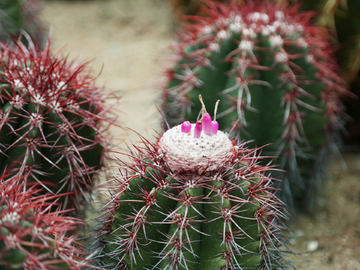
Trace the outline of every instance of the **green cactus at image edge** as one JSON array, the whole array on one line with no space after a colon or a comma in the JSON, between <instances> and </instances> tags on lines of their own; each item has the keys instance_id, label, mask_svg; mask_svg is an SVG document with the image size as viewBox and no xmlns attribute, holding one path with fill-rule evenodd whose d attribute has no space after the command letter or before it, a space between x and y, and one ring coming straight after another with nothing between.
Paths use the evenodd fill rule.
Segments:
<instances>
[{"instance_id":1,"label":"green cactus at image edge","mask_svg":"<svg viewBox=\"0 0 360 270\"><path fill-rule=\"evenodd\" d=\"M52 270L61 269L78 270L86 268L89 269L100 269L90 265L91 254L85 251L84 247L77 242L77 235L70 234L80 226L84 225L84 222L76 218L66 216L67 211L62 210L58 200L61 196L48 194L40 195L37 187L25 187L25 181L19 175L11 177L6 170L0 177L0 270L6 270L13 269L20 270L24 269L29 270ZM52 207L60 209L55 212L51 211Z\"/></svg>"},{"instance_id":2,"label":"green cactus at image edge","mask_svg":"<svg viewBox=\"0 0 360 270\"><path fill-rule=\"evenodd\" d=\"M61 198L64 207L80 209L93 187L95 178L103 165L109 143L105 132L114 121L114 117L108 111L110 107L105 101L109 94L94 85L94 79L86 70L87 63L79 65L68 63L65 59L50 53L50 42L43 52L34 44L27 47L19 41L16 45L1 45L0 54L0 171L7 169L11 175L20 175L28 182L37 182L48 192L55 194L72 192L72 196L65 196Z\"/></svg>"}]
</instances>

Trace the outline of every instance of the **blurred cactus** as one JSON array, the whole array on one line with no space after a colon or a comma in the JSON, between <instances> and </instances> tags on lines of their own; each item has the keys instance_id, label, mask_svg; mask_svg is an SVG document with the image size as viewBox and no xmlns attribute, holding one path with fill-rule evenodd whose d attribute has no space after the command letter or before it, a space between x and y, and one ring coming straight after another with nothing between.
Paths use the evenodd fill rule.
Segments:
<instances>
[{"instance_id":1,"label":"blurred cactus","mask_svg":"<svg viewBox=\"0 0 360 270\"><path fill-rule=\"evenodd\" d=\"M183 16L186 15L194 15L198 13L198 11L200 4L202 0L168 0L168 1L172 7L173 8L175 17L179 19Z\"/></svg>"},{"instance_id":2,"label":"blurred cactus","mask_svg":"<svg viewBox=\"0 0 360 270\"><path fill-rule=\"evenodd\" d=\"M202 0L168 0L174 11L175 19L176 17L179 21L183 21L184 16L191 15L198 15L202 13L201 8L204 1ZM218 0L218 2L229 2L229 0ZM242 0L237 0L237 2L242 2Z\"/></svg>"},{"instance_id":3,"label":"blurred cactus","mask_svg":"<svg viewBox=\"0 0 360 270\"><path fill-rule=\"evenodd\" d=\"M313 193L317 192L321 185L319 178L329 148L333 146L333 137L342 124L342 105L339 97L348 93L346 83L338 76L339 68L334 59L332 47L326 30L312 25L309 21L314 17L312 12L298 13L298 6L287 7L255 1L242 6L233 2L229 5L207 0L207 16L191 17L191 21L180 33L178 43L173 46L175 64L167 72L167 84L163 92L163 101L162 108L167 121L172 125L177 123L176 115L182 115L181 120L196 121L201 105L197 98L199 94L203 94L205 103L214 104L217 99L221 99L218 118L219 124L229 131L233 126L243 140L253 140L250 147L258 147L272 143L262 151L265 155L280 156L275 162L288 173L276 175L283 180L279 186L283 191L282 198L290 207L301 208L313 208Z\"/></svg>"},{"instance_id":4,"label":"blurred cactus","mask_svg":"<svg viewBox=\"0 0 360 270\"><path fill-rule=\"evenodd\" d=\"M64 206L78 209L87 201L83 198L91 191L94 180L94 175L102 168L108 144L105 132L114 120L109 114L105 99L109 95L94 85L94 78L85 72L87 64L75 65L56 55L50 54L50 43L43 52L31 43L28 49L23 43L19 42L15 45L1 45L0 52L0 79L1 83L0 100L0 172L7 167L12 175L26 175L27 181L38 182L44 189L55 194L72 192L73 195L65 197Z\"/></svg>"},{"instance_id":5,"label":"blurred cactus","mask_svg":"<svg viewBox=\"0 0 360 270\"><path fill-rule=\"evenodd\" d=\"M201 269L205 270L218 269L277 269L283 267L281 245L281 237L283 226L279 220L285 217L282 211L283 205L273 193L272 180L267 174L272 170L271 166L258 166L260 158L255 150L245 148L244 144L237 144L228 138L228 134L217 130L218 126L204 109L203 118L195 124L184 123L166 131L154 144L143 138L144 147L135 146L137 152L129 155L131 161L122 161L119 177L108 183L107 187L114 196L102 211L107 212L100 217L100 232L97 240L102 269Z\"/></svg>"},{"instance_id":6,"label":"blurred cactus","mask_svg":"<svg viewBox=\"0 0 360 270\"><path fill-rule=\"evenodd\" d=\"M0 42L5 42L10 39L10 36L16 40L21 34L22 30L26 32L36 43L40 44L43 39L41 24L38 17L40 10L40 2L37 0L0 0ZM22 40L25 44L28 40L24 38Z\"/></svg>"},{"instance_id":7,"label":"blurred cactus","mask_svg":"<svg viewBox=\"0 0 360 270\"><path fill-rule=\"evenodd\" d=\"M294 3L299 2L301 10L316 10L318 13L315 20L318 25L329 28L334 38L339 44L339 51L337 54L338 61L343 70L342 75L350 85L350 91L360 97L360 16L360 1L356 0L324 0L316 1L304 0L300 1L292 0L277 0L286 3ZM349 134L344 137L347 144L355 144L360 145L360 122L359 99L348 99L345 103L347 109L347 113L352 118L346 126Z\"/></svg>"},{"instance_id":8,"label":"blurred cactus","mask_svg":"<svg viewBox=\"0 0 360 270\"><path fill-rule=\"evenodd\" d=\"M63 216L65 211L50 212L50 208L61 207L54 200L59 199L59 196L44 195L38 196L33 196L40 191L33 188L25 188L25 183L20 176L11 177L4 172L0 177L0 269L34 270L67 269L81 269L86 266L91 268L90 261L86 258L89 254L83 251L81 245L76 242L76 236L68 236L69 232L75 230L79 225L83 225L82 221L75 218Z\"/></svg>"},{"instance_id":9,"label":"blurred cactus","mask_svg":"<svg viewBox=\"0 0 360 270\"><path fill-rule=\"evenodd\" d=\"M340 61L343 67L346 71L345 74L347 78L347 81L351 82L358 74L360 67L360 20L359 16L360 10L360 2L356 0L327 0L313 1L305 0L301 1L293 0L279 0L277 1L292 4L299 2L301 10L310 10L317 11L316 23L321 26L330 29L331 32L338 40L342 44Z\"/></svg>"}]
</instances>

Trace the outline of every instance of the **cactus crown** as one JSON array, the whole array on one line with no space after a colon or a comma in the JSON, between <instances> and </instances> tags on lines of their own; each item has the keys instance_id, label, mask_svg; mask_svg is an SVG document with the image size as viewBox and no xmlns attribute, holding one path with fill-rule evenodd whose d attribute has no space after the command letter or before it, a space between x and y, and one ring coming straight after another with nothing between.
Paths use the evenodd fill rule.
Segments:
<instances>
[{"instance_id":1,"label":"cactus crown","mask_svg":"<svg viewBox=\"0 0 360 270\"><path fill-rule=\"evenodd\" d=\"M233 143L224 132L218 130L218 124L216 121L216 108L213 122L210 116L206 111L205 105L203 104L201 119L196 122L196 124L191 124L187 121L165 132L158 142L159 149L159 153L172 171L177 172L193 170L199 170L199 172L210 171L216 170L229 160L235 152ZM201 94L200 96L199 96L202 101Z\"/></svg>"}]
</instances>

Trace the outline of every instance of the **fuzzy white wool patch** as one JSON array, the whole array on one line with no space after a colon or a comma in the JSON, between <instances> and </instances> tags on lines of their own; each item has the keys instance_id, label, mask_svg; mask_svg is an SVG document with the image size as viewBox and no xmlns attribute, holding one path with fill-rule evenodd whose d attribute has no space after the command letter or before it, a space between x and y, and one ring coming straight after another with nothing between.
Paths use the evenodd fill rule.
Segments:
<instances>
[{"instance_id":1,"label":"fuzzy white wool patch","mask_svg":"<svg viewBox=\"0 0 360 270\"><path fill-rule=\"evenodd\" d=\"M200 138L194 138L194 130L195 124L191 124L191 133L183 133L181 130L181 125L176 126L165 132L159 141L159 154L162 154L164 159L172 171L197 170L200 172L215 170L226 163L235 153L235 149L233 143L224 132L218 131L216 135L208 136L202 132Z\"/></svg>"}]
</instances>

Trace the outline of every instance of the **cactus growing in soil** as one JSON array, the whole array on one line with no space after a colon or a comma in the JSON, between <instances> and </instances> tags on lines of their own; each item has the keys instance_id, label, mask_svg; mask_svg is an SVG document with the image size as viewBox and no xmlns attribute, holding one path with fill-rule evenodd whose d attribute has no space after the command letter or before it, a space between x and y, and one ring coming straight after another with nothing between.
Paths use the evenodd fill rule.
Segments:
<instances>
[{"instance_id":1,"label":"cactus growing in soil","mask_svg":"<svg viewBox=\"0 0 360 270\"><path fill-rule=\"evenodd\" d=\"M43 39L41 24L38 18L38 15L40 11L40 2L37 0L2 0L0 3L0 42L4 42L10 39L10 37L17 39L20 35L22 30L29 34L39 45ZM24 37L22 42L28 42Z\"/></svg>"},{"instance_id":2,"label":"cactus growing in soil","mask_svg":"<svg viewBox=\"0 0 360 270\"><path fill-rule=\"evenodd\" d=\"M279 219L286 216L282 211L283 205L274 194L271 185L272 180L267 174L272 167L258 165L260 158L256 150L246 149L243 143L238 144L228 138L227 134L218 130L217 121L212 121L209 114L203 109L203 116L196 124L184 123L168 130L158 139L157 143L152 143L142 137L144 147L136 146L137 153L132 152L129 156L132 161L124 161L119 176L109 182L107 187L113 194L112 198L102 211L100 232L97 241L101 267L105 269L226 269L276 269L283 267L280 236L283 227Z\"/></svg>"},{"instance_id":3,"label":"cactus growing in soil","mask_svg":"<svg viewBox=\"0 0 360 270\"><path fill-rule=\"evenodd\" d=\"M55 194L72 192L72 196L66 196L61 199L64 207L71 208L75 207L79 210L93 186L94 176L102 167L108 145L105 131L113 122L113 118L109 114L105 99L109 94L94 85L94 79L86 70L86 64L76 65L72 63L67 63L66 59L50 53L50 42L43 51L33 44L27 47L19 41L16 45L1 45L0 52L0 79L1 83L0 96L0 172L7 167L10 174L27 175L26 180L30 182L38 182L46 190Z\"/></svg>"},{"instance_id":4,"label":"cactus growing in soil","mask_svg":"<svg viewBox=\"0 0 360 270\"><path fill-rule=\"evenodd\" d=\"M66 211L60 211L54 212L50 211L51 208L60 207L58 203L53 199L59 199L59 195L46 195L34 196L40 192L33 188L25 188L25 183L20 175L11 178L5 171L0 177L0 269L24 269L28 270L69 269L82 269L83 266L91 267L87 252L85 252L80 244L76 242L76 235L69 236L68 234L79 226L84 224L82 221L75 218L63 216Z\"/></svg>"},{"instance_id":5,"label":"cactus growing in soil","mask_svg":"<svg viewBox=\"0 0 360 270\"><path fill-rule=\"evenodd\" d=\"M310 24L313 12L297 13L298 6L289 7L256 1L241 5L233 2L229 5L207 0L207 16L190 17L191 21L180 33L178 43L174 45L175 55L175 64L167 72L167 84L164 89L162 109L167 120L171 125L176 124L176 115L181 114L183 120L195 121L201 105L197 98L198 94L203 94L205 103L213 104L217 99L221 99L218 118L219 124L226 130L230 130L234 124L237 132L242 140L253 140L250 147L258 147L271 143L268 147L264 148L264 154L279 157L275 162L288 173L278 175L283 181L279 187L284 191L282 199L288 204L296 208L313 206L312 193L317 191L320 182L314 179L320 175L317 171L321 166L326 155L326 151L332 144L334 135L341 125L342 105L339 97L347 92L347 85L338 75L339 69L334 59L327 32Z\"/></svg>"}]
</instances>

